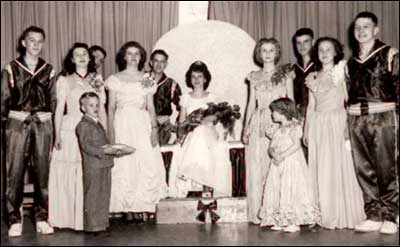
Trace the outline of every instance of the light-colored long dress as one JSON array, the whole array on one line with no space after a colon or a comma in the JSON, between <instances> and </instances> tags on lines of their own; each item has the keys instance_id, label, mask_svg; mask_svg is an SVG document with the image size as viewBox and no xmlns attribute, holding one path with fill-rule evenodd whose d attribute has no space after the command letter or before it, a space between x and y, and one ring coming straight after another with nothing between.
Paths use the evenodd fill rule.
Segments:
<instances>
[{"instance_id":1,"label":"light-colored long dress","mask_svg":"<svg viewBox=\"0 0 400 247\"><path fill-rule=\"evenodd\" d=\"M137 150L132 154L114 159L114 166L112 169L110 212L155 212L157 202L166 196L167 189L165 169L159 145L152 147L150 138L151 134L151 126L150 115L146 108L146 95L155 93L156 87L148 88L144 88L140 82L134 82L122 81L112 74L106 81L106 85L110 91L115 92L116 104L114 123L115 142L125 144L135 148Z\"/></svg>"},{"instance_id":2,"label":"light-colored long dress","mask_svg":"<svg viewBox=\"0 0 400 247\"><path fill-rule=\"evenodd\" d=\"M215 126L212 123L200 125L187 135L182 146L177 146L174 151L170 169L169 192L169 196L181 198L185 197L189 191L201 191L204 184L214 189L214 197L232 196L232 169L229 157L229 147L227 142L223 140L221 131L218 131L218 127L222 130L221 126ZM210 92L207 97L198 99L192 97L188 94L182 95L180 104L182 108L186 109L188 114L200 108L207 108L207 103L212 102L216 103L216 96Z\"/></svg>"},{"instance_id":3,"label":"light-colored long dress","mask_svg":"<svg viewBox=\"0 0 400 247\"><path fill-rule=\"evenodd\" d=\"M62 117L61 133L62 149L57 151L54 147L51 159L49 178L49 221L52 226L62 228L70 228L76 230L83 230L83 191L82 170L81 155L75 129L84 114L80 110L79 99L84 92L94 92L98 94L100 98L100 103L103 108L100 112L105 113L104 105L105 103L105 92L103 86L98 93L88 82L89 76L84 79L75 74L65 77L61 75L57 81L57 98L58 102L66 102L67 113Z\"/></svg>"},{"instance_id":4,"label":"light-colored long dress","mask_svg":"<svg viewBox=\"0 0 400 247\"><path fill-rule=\"evenodd\" d=\"M287 96L286 79L282 79L281 83L275 84L268 80L260 79L255 76L255 72L251 72L248 77L252 89L255 94L256 104L256 109L253 111L249 125L250 130L249 141L245 148L246 176L246 192L248 208L248 222L260 223L260 219L258 217L259 210L262 204L263 186L267 174L270 161L268 150L270 139L265 135L274 124L271 118L271 113L269 106L272 101L279 98Z\"/></svg>"},{"instance_id":5,"label":"light-colored long dress","mask_svg":"<svg viewBox=\"0 0 400 247\"><path fill-rule=\"evenodd\" d=\"M344 83L344 61L342 61L329 72L324 74L311 73L307 78L306 84L315 100L315 109L309 118L309 134L308 138L309 148L309 164L312 174L312 180L314 184L315 196L318 199L322 218L322 226L329 229L342 228L353 228L365 218L362 193L356 177L355 170L350 149L346 146L344 134L347 122L347 115L344 106L345 97L346 93Z\"/></svg>"},{"instance_id":6,"label":"light-colored long dress","mask_svg":"<svg viewBox=\"0 0 400 247\"><path fill-rule=\"evenodd\" d=\"M260 226L267 226L271 225L278 226L299 225L320 223L320 213L317 205L313 197L313 191L309 169L306 162L303 151L300 147L299 149L285 159L278 165L271 163L264 188L262 208L259 215L262 220ZM289 128L279 128L274 134L270 146L271 149L275 149L276 152L283 152L292 146L294 140L302 138L302 126L296 122L292 122Z\"/></svg>"}]
</instances>

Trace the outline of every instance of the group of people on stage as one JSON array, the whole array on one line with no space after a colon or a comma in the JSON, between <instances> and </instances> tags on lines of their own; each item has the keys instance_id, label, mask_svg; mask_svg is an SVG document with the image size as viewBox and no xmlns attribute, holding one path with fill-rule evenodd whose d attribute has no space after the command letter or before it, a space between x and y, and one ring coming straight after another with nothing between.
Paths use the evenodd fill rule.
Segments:
<instances>
[{"instance_id":1,"label":"group of people on stage","mask_svg":"<svg viewBox=\"0 0 400 247\"><path fill-rule=\"evenodd\" d=\"M32 26L24 31L20 37L18 50L21 56L6 65L1 75L1 122L5 128L6 148L6 206L9 236L22 236L24 174L28 167L33 168L34 206L37 231L47 235L54 232L53 227L66 228L92 233L105 232L109 227L108 213L124 213L127 221L136 223L155 222L156 206L160 199L168 197L184 198L194 192L210 193L215 197L232 196L232 175L227 135L240 115L237 108L221 102L214 93L207 91L212 75L203 61L194 61L186 72L185 83L192 91L182 95L181 85L164 73L169 55L163 50L154 50L150 57L151 72L145 72L146 52L139 42L129 41L120 48L116 56L119 71L104 80L98 71L107 54L102 47L75 43L64 58L62 73L58 73L39 56L45 40L45 33L40 27ZM385 234L396 234L398 225L398 181L397 148L399 80L398 51L376 38L379 30L377 17L371 12L360 12L354 20L354 37L357 43L349 60L345 62L342 45L336 38L322 37L314 41L313 31L307 27L297 30L292 39L297 61L294 65L280 65L281 44L274 38L261 38L256 45L253 56L260 69L249 73L246 79L250 88L249 101L246 110L242 140L245 145L246 189L249 222L278 231L298 232L301 225L320 226L329 229L354 229L361 232L378 231ZM177 137L167 181L167 177L160 146L170 143L174 131ZM107 149L116 143L128 145L134 149L131 153L107 153ZM172 122L173 105L179 112L176 126Z\"/></svg>"},{"instance_id":2,"label":"group of people on stage","mask_svg":"<svg viewBox=\"0 0 400 247\"><path fill-rule=\"evenodd\" d=\"M396 149L399 78L398 51L375 38L379 30L377 17L371 12L361 12L355 17L353 34L357 44L349 60L345 62L342 45L335 38L321 37L314 42L313 31L307 28L299 29L293 37L293 43L298 61L289 73L285 66L277 66L281 48L275 39L262 39L256 44L255 58L263 67L258 71L252 72L247 76L250 83L250 99L247 110L243 140L246 145L246 183L249 221L262 226L272 226L271 230L282 230L288 232L300 231L300 225L317 224L328 229L350 228L360 232L379 231L385 234L397 233L396 216L398 224L398 167L396 159L399 153Z\"/></svg>"}]
</instances>

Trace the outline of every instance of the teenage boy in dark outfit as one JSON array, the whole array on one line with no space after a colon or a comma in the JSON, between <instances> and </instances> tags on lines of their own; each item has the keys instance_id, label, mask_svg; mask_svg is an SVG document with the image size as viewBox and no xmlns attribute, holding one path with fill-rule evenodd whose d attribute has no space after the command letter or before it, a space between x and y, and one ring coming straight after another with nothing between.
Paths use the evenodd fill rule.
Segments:
<instances>
[{"instance_id":1,"label":"teenage boy in dark outfit","mask_svg":"<svg viewBox=\"0 0 400 247\"><path fill-rule=\"evenodd\" d=\"M350 137L354 161L359 183L363 191L365 204L364 209L367 216L367 220L356 226L354 230L362 232L379 231L385 234L395 234L397 230L396 219L399 207L398 194L399 195L396 154L396 140L397 136L396 107L398 108L397 95L399 91L398 58L398 51L375 38L379 30L377 17L371 12L361 12L356 17L354 23L354 35L358 45L347 65L349 95L348 108Z\"/></svg>"},{"instance_id":2,"label":"teenage boy in dark outfit","mask_svg":"<svg viewBox=\"0 0 400 247\"><path fill-rule=\"evenodd\" d=\"M36 231L45 234L52 234L55 230L47 223L48 215L48 185L50 158L50 153L53 143L53 130L52 113L55 109L56 101L55 72L52 66L39 57L45 40L45 31L37 26L30 26L21 34L18 50L21 56L7 64L1 76L1 120L6 129L6 146L5 150L6 162L6 207L9 225L8 236L12 237L21 236L23 217L22 210L24 179L24 175L27 169L27 164L31 164L34 172L32 177L34 186L34 195L36 226Z\"/></svg>"}]
</instances>

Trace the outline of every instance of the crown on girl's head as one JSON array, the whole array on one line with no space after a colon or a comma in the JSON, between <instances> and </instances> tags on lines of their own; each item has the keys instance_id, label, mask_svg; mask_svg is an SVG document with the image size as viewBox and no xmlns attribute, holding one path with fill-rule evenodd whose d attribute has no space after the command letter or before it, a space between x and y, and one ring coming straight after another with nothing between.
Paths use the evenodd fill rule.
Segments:
<instances>
[{"instance_id":1,"label":"crown on girl's head","mask_svg":"<svg viewBox=\"0 0 400 247\"><path fill-rule=\"evenodd\" d=\"M201 61L199 60L198 60L194 62L194 64L199 65L205 64Z\"/></svg>"}]
</instances>

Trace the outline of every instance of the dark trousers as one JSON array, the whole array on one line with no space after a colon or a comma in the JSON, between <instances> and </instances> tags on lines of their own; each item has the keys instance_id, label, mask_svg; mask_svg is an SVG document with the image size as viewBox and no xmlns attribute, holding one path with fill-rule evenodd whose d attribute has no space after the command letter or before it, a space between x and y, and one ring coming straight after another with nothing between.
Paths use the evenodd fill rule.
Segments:
<instances>
[{"instance_id":1,"label":"dark trousers","mask_svg":"<svg viewBox=\"0 0 400 247\"><path fill-rule=\"evenodd\" d=\"M388 220L394 222L398 214L399 207L398 202L399 196L398 179L398 165L396 160L397 124L395 112L394 111L357 116L349 115L349 124L350 138L352 146L352 152L358 179L362 189L365 203L364 209L368 219L376 221Z\"/></svg>"},{"instance_id":2,"label":"dark trousers","mask_svg":"<svg viewBox=\"0 0 400 247\"><path fill-rule=\"evenodd\" d=\"M50 150L52 146L53 136L53 127L51 119L42 123L36 116L29 116L25 121L21 121L14 119L8 119L6 130L6 167L7 171L6 178L6 205L8 216L8 224L12 224L21 222L21 215L20 208L23 201L24 179L24 175L27 169L28 164L32 166L32 177L34 188L34 193L35 215L37 221L46 221L48 214L48 185L50 154Z\"/></svg>"},{"instance_id":3,"label":"dark trousers","mask_svg":"<svg viewBox=\"0 0 400 247\"><path fill-rule=\"evenodd\" d=\"M93 232L106 230L109 226L109 220L108 216L109 212L111 189L111 167L101 168L93 168L83 165L83 179L84 201L84 230L87 231Z\"/></svg>"},{"instance_id":4,"label":"dark trousers","mask_svg":"<svg viewBox=\"0 0 400 247\"><path fill-rule=\"evenodd\" d=\"M169 120L159 126L158 134L159 136L159 142L160 146L166 145L168 144L170 139L171 139L172 133L172 132L176 132L176 129Z\"/></svg>"}]
</instances>

